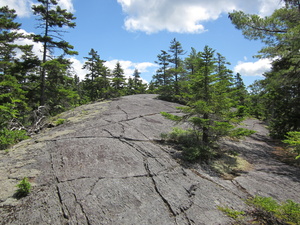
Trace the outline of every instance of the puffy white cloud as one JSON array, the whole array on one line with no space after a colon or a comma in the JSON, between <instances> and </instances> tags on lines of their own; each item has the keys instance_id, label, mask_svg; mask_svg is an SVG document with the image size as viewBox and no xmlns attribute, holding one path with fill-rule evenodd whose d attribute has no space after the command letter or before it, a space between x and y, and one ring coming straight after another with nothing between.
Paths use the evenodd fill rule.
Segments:
<instances>
[{"instance_id":1,"label":"puffy white cloud","mask_svg":"<svg viewBox=\"0 0 300 225\"><path fill-rule=\"evenodd\" d=\"M249 13L257 13L263 16L268 15L281 5L281 0L253 0L249 1L241 0L167 0L117 0L119 4L121 4L123 11L128 15L125 19L125 28L130 31L140 30L149 34L163 30L167 30L171 32L188 33L200 33L205 31L205 28L202 23L206 21L218 19L222 13L227 13L233 10L242 10Z\"/></svg>"},{"instance_id":2,"label":"puffy white cloud","mask_svg":"<svg viewBox=\"0 0 300 225\"><path fill-rule=\"evenodd\" d=\"M17 39L14 43L20 45L33 45L33 50L32 48L33 53L39 57L39 59L42 59L42 51L43 47L42 43L37 43L32 41L32 40L25 38L19 38L21 39ZM20 29L16 32L26 35L29 35L34 33L30 33L22 29ZM17 57L21 57L21 51L19 52L17 52Z\"/></svg>"},{"instance_id":3,"label":"puffy white cloud","mask_svg":"<svg viewBox=\"0 0 300 225\"><path fill-rule=\"evenodd\" d=\"M37 2L33 0L0 0L0 7L5 6L7 5L10 9L14 9L16 10L16 14L20 17L30 17L32 14L31 6L34 4L37 4ZM60 5L63 9L67 9L68 12L72 12L73 13L75 11L74 8L72 1L73 0L58 0L58 5Z\"/></svg>"},{"instance_id":4,"label":"puffy white cloud","mask_svg":"<svg viewBox=\"0 0 300 225\"><path fill-rule=\"evenodd\" d=\"M259 15L264 16L266 16L272 14L273 11L278 8L282 7L284 3L284 1L265 0L260 0L261 4L259 8Z\"/></svg>"},{"instance_id":5,"label":"puffy white cloud","mask_svg":"<svg viewBox=\"0 0 300 225\"><path fill-rule=\"evenodd\" d=\"M32 0L0 0L0 7L6 6L7 5L10 9L14 9L16 10L16 14L20 17L29 17L31 14L31 5L33 4Z\"/></svg>"},{"instance_id":6,"label":"puffy white cloud","mask_svg":"<svg viewBox=\"0 0 300 225\"><path fill-rule=\"evenodd\" d=\"M69 12L74 13L75 11L72 1L73 0L58 0L58 4L61 8L65 9Z\"/></svg>"},{"instance_id":7,"label":"puffy white cloud","mask_svg":"<svg viewBox=\"0 0 300 225\"><path fill-rule=\"evenodd\" d=\"M239 61L237 65L234 67L234 71L235 73L239 73L244 76L263 76L264 73L270 71L271 67L271 64L272 60L268 59L259 59L258 61L254 62L245 62Z\"/></svg>"},{"instance_id":8,"label":"puffy white cloud","mask_svg":"<svg viewBox=\"0 0 300 225\"><path fill-rule=\"evenodd\" d=\"M85 69L83 69L84 62L83 60L79 60L74 57L72 57L68 59L72 62L72 66L74 74L75 74L81 79L79 80L83 80L85 79L85 75L89 72Z\"/></svg>"}]
</instances>

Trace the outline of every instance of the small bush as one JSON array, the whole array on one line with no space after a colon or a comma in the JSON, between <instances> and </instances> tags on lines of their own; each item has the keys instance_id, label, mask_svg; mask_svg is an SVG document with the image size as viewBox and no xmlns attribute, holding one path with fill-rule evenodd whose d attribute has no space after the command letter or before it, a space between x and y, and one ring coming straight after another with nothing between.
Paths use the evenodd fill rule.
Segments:
<instances>
[{"instance_id":1,"label":"small bush","mask_svg":"<svg viewBox=\"0 0 300 225\"><path fill-rule=\"evenodd\" d=\"M296 225L300 225L300 204L296 203L291 200L288 200L280 204L276 202L273 198L269 197L264 197L256 196L252 199L248 200L248 204L253 205L256 209L253 214L261 220L266 220L266 222L270 222L274 223L278 221L279 222L283 222L287 224Z\"/></svg>"},{"instance_id":2,"label":"small bush","mask_svg":"<svg viewBox=\"0 0 300 225\"><path fill-rule=\"evenodd\" d=\"M190 161L194 161L200 158L201 154L201 149L198 147L187 147L183 149L183 156L185 160Z\"/></svg>"},{"instance_id":3,"label":"small bush","mask_svg":"<svg viewBox=\"0 0 300 225\"><path fill-rule=\"evenodd\" d=\"M56 126L64 124L66 120L64 119L57 119L59 120L55 121L55 124Z\"/></svg>"},{"instance_id":4,"label":"small bush","mask_svg":"<svg viewBox=\"0 0 300 225\"><path fill-rule=\"evenodd\" d=\"M20 141L27 139L29 137L26 135L26 131L22 130L10 130L5 128L1 130L0 131L0 150L2 150L6 149L11 146L19 142Z\"/></svg>"},{"instance_id":5,"label":"small bush","mask_svg":"<svg viewBox=\"0 0 300 225\"><path fill-rule=\"evenodd\" d=\"M182 152L183 159L187 160L188 161L194 161L200 158L205 161L205 160L209 159L213 155L212 151L210 147L201 143L199 136L201 134L197 134L197 132L191 129L186 130L176 127L175 126L171 132L167 134L165 133L161 134L161 138L165 140L166 141L177 144L177 146Z\"/></svg>"},{"instance_id":6,"label":"small bush","mask_svg":"<svg viewBox=\"0 0 300 225\"><path fill-rule=\"evenodd\" d=\"M30 192L31 186L30 182L29 182L27 177L24 177L17 186L18 188L15 195L18 199L19 198L27 196Z\"/></svg>"}]
</instances>

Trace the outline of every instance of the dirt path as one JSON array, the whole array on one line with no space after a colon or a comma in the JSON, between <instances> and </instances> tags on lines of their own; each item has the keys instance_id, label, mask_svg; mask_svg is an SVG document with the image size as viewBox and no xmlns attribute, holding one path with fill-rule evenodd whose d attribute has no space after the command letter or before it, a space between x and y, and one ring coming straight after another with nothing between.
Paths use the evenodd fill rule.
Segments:
<instances>
[{"instance_id":1,"label":"dirt path","mask_svg":"<svg viewBox=\"0 0 300 225\"><path fill-rule=\"evenodd\" d=\"M136 95L122 98L116 101L86 105L69 112L63 116L68 122L20 143L7 153L0 152L0 224L165 224L228 224L233 221L217 209L217 206L226 206L239 210L246 209L243 199L249 195L259 194L283 199L290 198L300 202L299 181L299 170L285 165L273 159L270 152L272 147L258 138L261 133L241 142L227 142L227 147L235 148L242 155L253 164L253 169L231 181L222 179L209 173L201 167L197 168L184 168L171 156L174 150L157 142L162 132L170 131L174 124L160 115L161 111L177 113L176 104L157 100L154 95ZM29 196L19 200L13 198L16 183L26 175L35 186Z\"/></svg>"}]
</instances>

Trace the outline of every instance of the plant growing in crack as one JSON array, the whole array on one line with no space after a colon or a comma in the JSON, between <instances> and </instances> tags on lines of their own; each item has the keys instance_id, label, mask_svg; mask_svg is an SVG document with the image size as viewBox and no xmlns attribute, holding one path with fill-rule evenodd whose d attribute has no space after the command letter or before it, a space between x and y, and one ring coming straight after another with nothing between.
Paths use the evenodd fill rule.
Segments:
<instances>
[{"instance_id":1,"label":"plant growing in crack","mask_svg":"<svg viewBox=\"0 0 300 225\"><path fill-rule=\"evenodd\" d=\"M55 125L58 126L63 124L67 121L64 119L60 119L62 118L58 119L59 120L55 121Z\"/></svg>"},{"instance_id":2,"label":"plant growing in crack","mask_svg":"<svg viewBox=\"0 0 300 225\"><path fill-rule=\"evenodd\" d=\"M31 187L31 186L30 182L29 182L27 177L25 177L19 182L20 183L15 186L18 187L17 192L16 190L15 197L17 198L21 198L26 196L30 193Z\"/></svg>"}]
</instances>

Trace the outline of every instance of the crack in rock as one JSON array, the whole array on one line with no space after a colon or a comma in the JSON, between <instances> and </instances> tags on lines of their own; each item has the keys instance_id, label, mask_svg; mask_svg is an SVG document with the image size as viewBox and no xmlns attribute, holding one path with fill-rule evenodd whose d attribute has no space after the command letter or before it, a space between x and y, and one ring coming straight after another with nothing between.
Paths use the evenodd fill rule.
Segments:
<instances>
[{"instance_id":1,"label":"crack in rock","mask_svg":"<svg viewBox=\"0 0 300 225\"><path fill-rule=\"evenodd\" d=\"M60 205L62 213L64 218L67 219L69 219L69 217L66 213L64 207L63 201L62 198L58 185L56 185L56 189L59 201L61 206Z\"/></svg>"},{"instance_id":2,"label":"crack in rock","mask_svg":"<svg viewBox=\"0 0 300 225\"><path fill-rule=\"evenodd\" d=\"M148 162L146 158L144 160L144 167L148 174L148 177L150 177L154 187L154 189L156 192L160 197L166 206L171 215L175 218L175 221L177 225L176 219L176 215L177 216L173 209L172 208L171 204L168 201L160 192L157 186L157 184L151 171L150 170Z\"/></svg>"},{"instance_id":3,"label":"crack in rock","mask_svg":"<svg viewBox=\"0 0 300 225\"><path fill-rule=\"evenodd\" d=\"M249 198L253 197L247 190L247 189L242 186L238 181L234 179L234 180L231 181L232 184L238 188L238 190L239 190L246 194Z\"/></svg>"},{"instance_id":4,"label":"crack in rock","mask_svg":"<svg viewBox=\"0 0 300 225\"><path fill-rule=\"evenodd\" d=\"M87 215L81 202L80 201L79 202L75 193L73 193L74 198L76 203L79 205L80 209L84 216L88 225L91 225L92 224L89 219L88 215Z\"/></svg>"}]
</instances>

